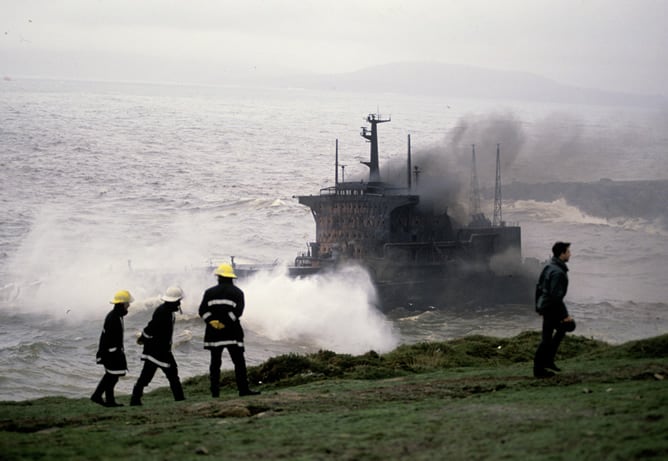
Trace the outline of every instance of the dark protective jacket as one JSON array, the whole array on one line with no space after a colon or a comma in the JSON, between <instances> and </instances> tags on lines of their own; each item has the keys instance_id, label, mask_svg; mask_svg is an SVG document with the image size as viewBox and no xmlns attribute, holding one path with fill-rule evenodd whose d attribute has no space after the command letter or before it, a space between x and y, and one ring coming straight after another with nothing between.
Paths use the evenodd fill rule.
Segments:
<instances>
[{"instance_id":1,"label":"dark protective jacket","mask_svg":"<svg viewBox=\"0 0 668 461\"><path fill-rule=\"evenodd\" d=\"M552 257L551 261L546 265L541 273L537 286L536 299L536 309L542 315L546 315L554 318L560 320L570 316L563 300L566 294L568 287L568 268L565 263L558 258Z\"/></svg>"},{"instance_id":2,"label":"dark protective jacket","mask_svg":"<svg viewBox=\"0 0 668 461\"><path fill-rule=\"evenodd\" d=\"M141 356L141 360L148 360L163 368L169 368L172 356L172 341L175 319L175 313L178 309L178 304L174 303L164 303L156 308L151 319L143 331L140 339L143 344L143 352Z\"/></svg>"},{"instance_id":3,"label":"dark protective jacket","mask_svg":"<svg viewBox=\"0 0 668 461\"><path fill-rule=\"evenodd\" d=\"M125 310L120 306L115 306L113 310L108 313L105 319L102 332L100 336L98 350L96 356L96 363L104 365L106 373L123 376L127 373L127 362L124 350L124 330L123 315L125 315Z\"/></svg>"},{"instance_id":4,"label":"dark protective jacket","mask_svg":"<svg viewBox=\"0 0 668 461\"><path fill-rule=\"evenodd\" d=\"M244 333L240 321L245 306L244 295L243 291L233 284L233 279L219 278L219 283L205 291L199 309L199 315L206 323L204 342L204 349L234 345L243 346ZM217 320L225 326L221 329L217 329L210 325L211 320Z\"/></svg>"}]
</instances>

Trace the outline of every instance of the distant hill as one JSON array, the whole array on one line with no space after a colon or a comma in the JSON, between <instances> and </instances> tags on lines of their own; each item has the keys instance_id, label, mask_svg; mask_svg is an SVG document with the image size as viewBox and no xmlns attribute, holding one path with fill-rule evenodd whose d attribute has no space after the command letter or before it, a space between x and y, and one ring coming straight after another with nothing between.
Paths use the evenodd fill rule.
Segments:
<instances>
[{"instance_id":1,"label":"distant hill","mask_svg":"<svg viewBox=\"0 0 668 461\"><path fill-rule=\"evenodd\" d=\"M435 95L453 97L491 99L507 99L590 104L639 105L666 106L668 102L663 96L620 93L570 86L527 72L491 70L486 68L431 62L404 62L373 66L353 72L336 74L309 74L295 75L281 79L281 85L314 89L324 89L344 91L359 91L390 92L408 94Z\"/></svg>"}]
</instances>

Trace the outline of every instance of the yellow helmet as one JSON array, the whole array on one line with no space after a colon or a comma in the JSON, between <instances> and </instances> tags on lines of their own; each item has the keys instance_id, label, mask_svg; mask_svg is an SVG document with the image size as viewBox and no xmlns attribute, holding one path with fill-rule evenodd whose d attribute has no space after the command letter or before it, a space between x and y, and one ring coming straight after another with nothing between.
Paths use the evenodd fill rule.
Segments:
<instances>
[{"instance_id":1,"label":"yellow helmet","mask_svg":"<svg viewBox=\"0 0 668 461\"><path fill-rule=\"evenodd\" d=\"M111 304L130 303L134 301L134 299L128 290L121 290L117 292L116 292L112 301L110 301Z\"/></svg>"},{"instance_id":2,"label":"yellow helmet","mask_svg":"<svg viewBox=\"0 0 668 461\"><path fill-rule=\"evenodd\" d=\"M214 272L215 275L218 275L222 277L229 278L237 278L236 274L234 273L234 269L232 265L228 264L222 264L218 266L218 267Z\"/></svg>"}]
</instances>

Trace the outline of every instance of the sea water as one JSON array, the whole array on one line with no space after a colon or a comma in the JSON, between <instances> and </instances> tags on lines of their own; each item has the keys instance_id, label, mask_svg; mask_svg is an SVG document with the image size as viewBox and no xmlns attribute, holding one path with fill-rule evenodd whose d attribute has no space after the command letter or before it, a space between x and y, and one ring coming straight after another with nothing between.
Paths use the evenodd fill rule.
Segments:
<instances>
[{"instance_id":1,"label":"sea water","mask_svg":"<svg viewBox=\"0 0 668 461\"><path fill-rule=\"evenodd\" d=\"M129 374L118 385L119 393L130 391L142 367L134 335L145 326L165 287L176 283L187 293L175 326L174 351L182 379L208 372L208 355L202 348L203 323L196 313L203 291L216 282L209 268L234 256L237 263L277 263L274 271L238 282L247 296L244 317L247 362L252 366L278 354L331 350L341 353L387 352L399 344L448 339L473 334L508 336L540 328L540 318L527 306L450 305L417 312L399 309L384 315L375 308L375 292L366 272L352 267L333 275L291 280L283 268L314 239L315 226L309 209L296 202L295 195L314 194L335 182L335 141L339 147L339 180L365 179L369 145L358 135L369 112L391 116L392 122L380 125L380 164L404 165L409 134L415 165L442 162L443 180L452 185L451 214L461 214L469 192L471 148L475 143L481 187L493 188L496 147L500 145L503 181L517 182L668 179L668 113L662 108L584 106L314 90L32 80L1 81L0 87L0 400L19 400L50 395L88 397L104 371L95 362L98 338L114 292L128 288L135 298L125 322ZM663 267L668 256L667 229L653 219L590 216L563 200L539 202L529 198L503 202L503 220L522 225L523 257L545 260L555 239L573 241L569 291L566 301L582 335L617 343L668 332L668 285ZM483 199L483 211L490 215L494 205ZM167 385L159 374L150 386Z\"/></svg>"}]
</instances>

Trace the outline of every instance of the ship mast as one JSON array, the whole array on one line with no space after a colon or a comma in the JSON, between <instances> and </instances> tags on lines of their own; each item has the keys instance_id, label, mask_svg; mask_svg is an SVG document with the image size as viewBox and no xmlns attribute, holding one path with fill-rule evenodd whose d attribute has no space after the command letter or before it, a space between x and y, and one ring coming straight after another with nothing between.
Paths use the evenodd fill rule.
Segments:
<instances>
[{"instance_id":1,"label":"ship mast","mask_svg":"<svg viewBox=\"0 0 668 461\"><path fill-rule=\"evenodd\" d=\"M407 139L408 142L407 147L407 188L410 193L412 185L411 176L411 139L410 134L408 134Z\"/></svg>"},{"instance_id":2,"label":"ship mast","mask_svg":"<svg viewBox=\"0 0 668 461\"><path fill-rule=\"evenodd\" d=\"M492 225L495 227L503 226L502 214L502 210L501 203L502 205L501 186L500 157L500 144L497 144L496 163L496 172L495 189L494 208L493 221Z\"/></svg>"},{"instance_id":3,"label":"ship mast","mask_svg":"<svg viewBox=\"0 0 668 461\"><path fill-rule=\"evenodd\" d=\"M338 182L338 177L339 159L338 138L336 139L335 150L335 187L338 187L339 181Z\"/></svg>"},{"instance_id":4,"label":"ship mast","mask_svg":"<svg viewBox=\"0 0 668 461\"><path fill-rule=\"evenodd\" d=\"M472 144L472 165L471 169L470 190L470 196L469 211L474 220L480 213L480 199L479 184L477 174L476 158L475 149L475 144Z\"/></svg>"},{"instance_id":5,"label":"ship mast","mask_svg":"<svg viewBox=\"0 0 668 461\"><path fill-rule=\"evenodd\" d=\"M378 114L369 114L365 120L372 125L370 130L366 127L362 127L361 136L370 142L370 160L367 162L361 162L369 167L370 170L369 175L369 182L380 182L379 160L378 149L378 145L377 124L391 121L391 118L384 119Z\"/></svg>"}]
</instances>

